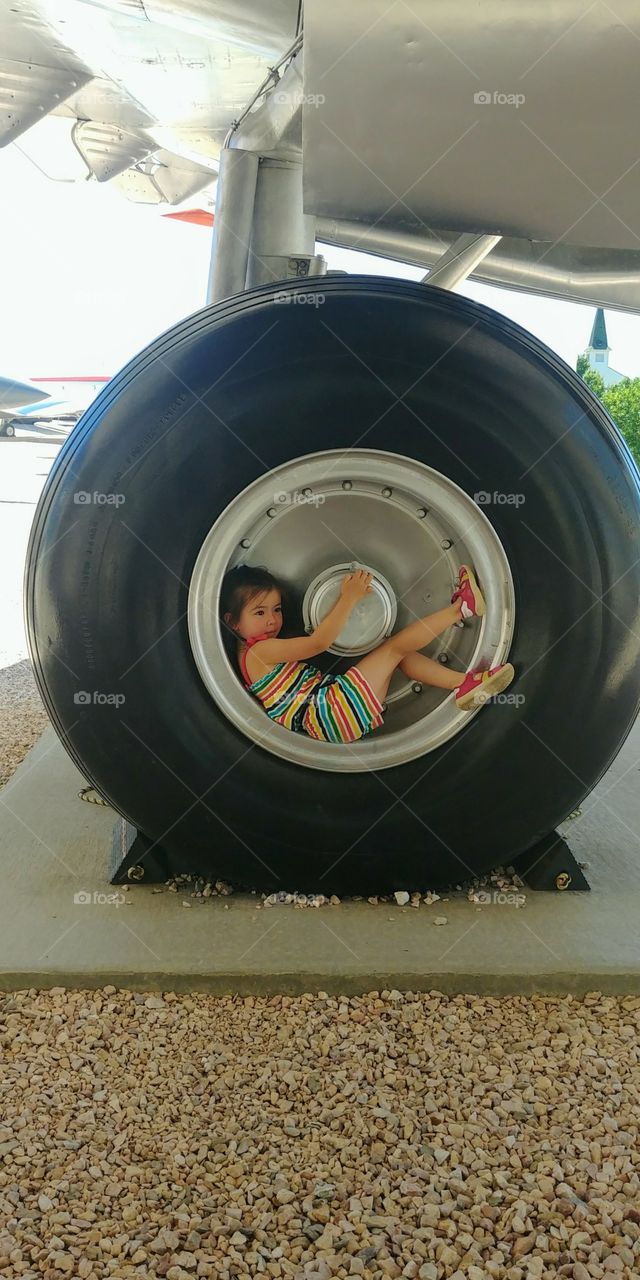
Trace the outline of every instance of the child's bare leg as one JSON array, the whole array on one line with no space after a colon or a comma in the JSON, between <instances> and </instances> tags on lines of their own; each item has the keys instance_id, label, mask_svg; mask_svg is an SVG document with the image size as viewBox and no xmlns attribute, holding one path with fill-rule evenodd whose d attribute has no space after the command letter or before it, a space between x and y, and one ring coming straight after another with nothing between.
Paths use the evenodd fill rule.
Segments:
<instances>
[{"instance_id":1,"label":"child's bare leg","mask_svg":"<svg viewBox=\"0 0 640 1280\"><path fill-rule=\"evenodd\" d=\"M429 657L415 652L406 656L399 664L400 669L411 679L426 685L452 690L460 686L465 678L465 673L450 669Z\"/></svg>"},{"instance_id":2,"label":"child's bare leg","mask_svg":"<svg viewBox=\"0 0 640 1280\"><path fill-rule=\"evenodd\" d=\"M390 680L394 671L410 653L414 653L417 648L424 647L454 623L460 620L461 601L459 600L439 611L420 619L393 635L381 645L354 664L368 681L379 700L383 702L386 696Z\"/></svg>"},{"instance_id":3,"label":"child's bare leg","mask_svg":"<svg viewBox=\"0 0 640 1280\"><path fill-rule=\"evenodd\" d=\"M453 624L461 620L462 602L458 599L454 604L450 604L437 612L417 620L390 637L386 643L394 646L404 656L423 648L435 638Z\"/></svg>"}]
</instances>

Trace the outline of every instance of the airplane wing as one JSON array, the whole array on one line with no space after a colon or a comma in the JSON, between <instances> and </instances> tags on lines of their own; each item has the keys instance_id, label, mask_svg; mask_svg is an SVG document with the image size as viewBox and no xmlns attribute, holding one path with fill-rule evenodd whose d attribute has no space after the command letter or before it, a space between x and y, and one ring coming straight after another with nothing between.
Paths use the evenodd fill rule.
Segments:
<instances>
[{"instance_id":1,"label":"airplane wing","mask_svg":"<svg viewBox=\"0 0 640 1280\"><path fill-rule=\"evenodd\" d=\"M44 420L61 418L78 414L83 411L71 402L61 400L47 399L45 400L22 406L13 415L14 420L22 419L28 421L35 419Z\"/></svg>"},{"instance_id":2,"label":"airplane wing","mask_svg":"<svg viewBox=\"0 0 640 1280\"><path fill-rule=\"evenodd\" d=\"M9 0L0 0L0 147L15 142L48 176L60 180L94 177L99 182L111 182L134 202L178 204L216 180L218 155L231 124L269 71L269 66L296 38L300 0L179 0L173 5L164 0L117 0L91 3L80 0L35 0L22 10Z\"/></svg>"},{"instance_id":3,"label":"airplane wing","mask_svg":"<svg viewBox=\"0 0 640 1280\"><path fill-rule=\"evenodd\" d=\"M59 377L49 376L41 378L34 378L34 383L46 384L46 388L41 385L29 403L23 403L14 414L15 418L31 419L36 418L40 420L77 417L85 411L108 382L110 378L106 376L88 377L73 375L67 377Z\"/></svg>"},{"instance_id":4,"label":"airplane wing","mask_svg":"<svg viewBox=\"0 0 640 1280\"><path fill-rule=\"evenodd\" d=\"M632 311L640 307L640 175L633 105L637 100L638 0L617 0L616 8L567 0L526 7L521 1L415 0L409 5L373 0L304 0L304 55L295 59L305 94L295 116L279 104L275 72L302 32L302 0L32 0L24 7L0 0L0 147L14 141L51 178L108 181L132 201L178 206L215 186L221 151L233 130L233 144L263 155L285 154L302 162L304 213L316 218L316 240L431 267L446 255L473 249L474 236L495 236L496 244L472 270L472 279L503 287Z\"/></svg>"}]
</instances>

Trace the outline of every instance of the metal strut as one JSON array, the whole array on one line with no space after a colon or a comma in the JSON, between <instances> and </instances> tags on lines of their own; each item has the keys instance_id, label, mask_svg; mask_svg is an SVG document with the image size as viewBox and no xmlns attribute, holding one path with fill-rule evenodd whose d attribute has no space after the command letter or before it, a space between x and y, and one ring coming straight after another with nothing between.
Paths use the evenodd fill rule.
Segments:
<instances>
[{"instance_id":1,"label":"metal strut","mask_svg":"<svg viewBox=\"0 0 640 1280\"><path fill-rule=\"evenodd\" d=\"M463 233L446 250L442 256L422 279L422 283L452 290L471 275L478 265L502 239L502 235Z\"/></svg>"}]
</instances>

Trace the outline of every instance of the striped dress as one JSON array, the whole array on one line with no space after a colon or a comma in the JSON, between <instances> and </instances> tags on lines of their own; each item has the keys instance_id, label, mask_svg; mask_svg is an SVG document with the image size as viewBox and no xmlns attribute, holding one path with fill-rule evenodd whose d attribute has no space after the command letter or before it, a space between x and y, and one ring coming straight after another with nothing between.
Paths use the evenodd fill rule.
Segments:
<instances>
[{"instance_id":1,"label":"striped dress","mask_svg":"<svg viewBox=\"0 0 640 1280\"><path fill-rule=\"evenodd\" d=\"M259 680L251 682L246 666L245 651L239 657L246 688L260 701L270 718L284 727L315 739L335 743L347 743L355 741L383 724L382 705L368 682L355 665L345 673L324 675L317 669L302 661L279 662ZM268 638L265 633L251 638L246 643L247 650L255 642Z\"/></svg>"}]
</instances>

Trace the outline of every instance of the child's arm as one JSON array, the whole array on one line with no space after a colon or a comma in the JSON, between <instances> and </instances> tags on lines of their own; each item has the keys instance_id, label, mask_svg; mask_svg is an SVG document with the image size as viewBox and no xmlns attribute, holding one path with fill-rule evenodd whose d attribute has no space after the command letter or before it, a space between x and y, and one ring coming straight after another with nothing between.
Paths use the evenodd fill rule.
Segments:
<instances>
[{"instance_id":1,"label":"child's arm","mask_svg":"<svg viewBox=\"0 0 640 1280\"><path fill-rule=\"evenodd\" d=\"M282 661L301 661L324 652L335 639L344 626L355 604L370 590L371 575L361 569L343 581L340 598L312 634L285 640L276 639L260 641L255 644L254 649L259 651L261 661L276 663Z\"/></svg>"},{"instance_id":2,"label":"child's arm","mask_svg":"<svg viewBox=\"0 0 640 1280\"><path fill-rule=\"evenodd\" d=\"M292 661L303 661L320 653L324 650L316 641L316 633L284 640L279 639L258 641L252 647L252 652L257 653L262 663L274 663Z\"/></svg>"}]
</instances>

